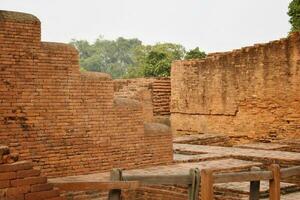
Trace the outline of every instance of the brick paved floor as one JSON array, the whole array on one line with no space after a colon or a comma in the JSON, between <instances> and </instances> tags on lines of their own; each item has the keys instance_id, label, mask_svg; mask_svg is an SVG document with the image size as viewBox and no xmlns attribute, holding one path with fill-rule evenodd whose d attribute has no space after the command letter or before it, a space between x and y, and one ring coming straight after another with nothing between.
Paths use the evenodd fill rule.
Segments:
<instances>
[{"instance_id":1,"label":"brick paved floor","mask_svg":"<svg viewBox=\"0 0 300 200\"><path fill-rule=\"evenodd\" d=\"M295 192L297 193L293 193L285 195L281 195L281 200L300 200L300 192ZM264 200L269 200L269 198L264 198L266 199L261 199Z\"/></svg>"},{"instance_id":2,"label":"brick paved floor","mask_svg":"<svg viewBox=\"0 0 300 200\"><path fill-rule=\"evenodd\" d=\"M180 162L195 162L211 160L216 160L220 159L229 158L230 156L223 155L219 154L205 154L191 155L179 154L175 153L173 157L175 162L179 163Z\"/></svg>"},{"instance_id":3,"label":"brick paved floor","mask_svg":"<svg viewBox=\"0 0 300 200\"><path fill-rule=\"evenodd\" d=\"M230 183L226 183L216 184L214 186L217 191L227 191L234 192L242 194L249 194L250 182L234 182ZM298 186L295 184L281 182L281 190L282 194L290 193L293 192L300 191L300 186ZM268 195L269 189L269 182L267 181L261 181L260 186L260 193L263 195Z\"/></svg>"},{"instance_id":4,"label":"brick paved floor","mask_svg":"<svg viewBox=\"0 0 300 200\"><path fill-rule=\"evenodd\" d=\"M234 147L243 148L257 149L268 150L274 150L283 148L287 148L289 145L282 144L270 143L250 143L248 144L244 144L236 146Z\"/></svg>"},{"instance_id":5,"label":"brick paved floor","mask_svg":"<svg viewBox=\"0 0 300 200\"><path fill-rule=\"evenodd\" d=\"M255 158L253 159L272 161L270 160L283 161L289 163L300 165L300 153L293 152L277 151L271 150L249 149L233 147L227 147L213 146L201 145L179 144L173 144L173 149L177 151L181 151L201 153L206 153L219 154L231 156L242 157Z\"/></svg>"}]
</instances>

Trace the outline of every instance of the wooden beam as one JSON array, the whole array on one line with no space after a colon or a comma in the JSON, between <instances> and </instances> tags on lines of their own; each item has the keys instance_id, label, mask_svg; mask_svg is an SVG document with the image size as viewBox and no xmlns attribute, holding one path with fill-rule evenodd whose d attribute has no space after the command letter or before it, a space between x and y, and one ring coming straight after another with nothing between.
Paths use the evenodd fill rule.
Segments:
<instances>
[{"instance_id":1,"label":"wooden beam","mask_svg":"<svg viewBox=\"0 0 300 200\"><path fill-rule=\"evenodd\" d=\"M138 181L134 181L126 182L121 181L119 182L114 181L112 182L68 182L62 183L64 182L58 183L52 183L53 185L61 190L66 191L84 191L99 190L103 190L122 189L128 189L132 190L137 189L140 185Z\"/></svg>"},{"instance_id":2,"label":"wooden beam","mask_svg":"<svg viewBox=\"0 0 300 200\"><path fill-rule=\"evenodd\" d=\"M228 173L216 174L214 176L214 182L216 183L220 183L237 182L243 182L254 181L265 180L269 180L273 178L272 173L271 171L251 171L249 172Z\"/></svg>"},{"instance_id":3,"label":"wooden beam","mask_svg":"<svg viewBox=\"0 0 300 200\"><path fill-rule=\"evenodd\" d=\"M191 176L187 174L188 175L123 175L123 180L130 181L138 181L144 184L156 185L160 185L164 184L173 185L177 184L178 185L187 185L192 184L192 180Z\"/></svg>"},{"instance_id":4,"label":"wooden beam","mask_svg":"<svg viewBox=\"0 0 300 200\"><path fill-rule=\"evenodd\" d=\"M280 200L280 169L279 165L272 164L270 168L273 174L273 179L270 180L269 183L270 200Z\"/></svg>"},{"instance_id":5,"label":"wooden beam","mask_svg":"<svg viewBox=\"0 0 300 200\"><path fill-rule=\"evenodd\" d=\"M300 175L300 166L295 166L297 167L293 167L282 169L281 169L280 173L281 171L281 178L288 178L288 177Z\"/></svg>"},{"instance_id":6,"label":"wooden beam","mask_svg":"<svg viewBox=\"0 0 300 200\"><path fill-rule=\"evenodd\" d=\"M213 175L213 171L210 169L205 169L201 170L201 200L212 200L214 199L213 182L214 184Z\"/></svg>"}]
</instances>

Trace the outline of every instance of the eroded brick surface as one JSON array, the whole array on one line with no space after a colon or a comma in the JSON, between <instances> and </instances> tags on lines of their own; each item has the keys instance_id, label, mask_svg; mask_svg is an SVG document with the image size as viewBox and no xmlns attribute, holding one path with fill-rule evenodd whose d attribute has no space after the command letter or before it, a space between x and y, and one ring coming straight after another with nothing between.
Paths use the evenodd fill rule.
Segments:
<instances>
[{"instance_id":1,"label":"eroded brick surface","mask_svg":"<svg viewBox=\"0 0 300 200\"><path fill-rule=\"evenodd\" d=\"M27 161L16 161L13 163L6 163L8 162L3 155L9 156L10 151L5 151L0 159L2 164L0 164L0 168L4 169L8 172L5 172L0 173L0 199L3 200L48 200L53 198L56 199L64 200L64 198L60 196L60 192L53 189L53 185L47 182L47 177L40 176L40 170L34 169L32 163Z\"/></svg>"},{"instance_id":2,"label":"eroded brick surface","mask_svg":"<svg viewBox=\"0 0 300 200\"><path fill-rule=\"evenodd\" d=\"M248 135L252 137L258 137L265 136L286 138L286 136L293 137L299 137L300 119L300 77L299 73L300 67L300 33L296 33L291 35L287 38L265 44L261 44L236 50L229 52L213 54L202 60L182 61L173 62L171 76L171 85L172 89L171 102L171 120L173 125L173 129L177 134L182 131L206 133L221 133L227 135L231 134L240 135Z\"/></svg>"},{"instance_id":3,"label":"eroded brick surface","mask_svg":"<svg viewBox=\"0 0 300 200\"><path fill-rule=\"evenodd\" d=\"M121 100L114 97L114 83L109 75L101 73L79 72L79 58L77 50L71 46L57 43L41 42L40 37L41 29L39 20L30 14L0 11L2 16L7 16L0 19L0 144L8 145L13 152L19 152L21 160L32 160L34 164L41 167L43 175L55 177L105 171L115 167L132 168L171 163L172 159L172 136L170 131L156 134L145 133L144 128L143 111L140 104L129 100ZM3 172L3 166L0 166L0 173ZM12 157L7 159L12 161Z\"/></svg>"}]
</instances>

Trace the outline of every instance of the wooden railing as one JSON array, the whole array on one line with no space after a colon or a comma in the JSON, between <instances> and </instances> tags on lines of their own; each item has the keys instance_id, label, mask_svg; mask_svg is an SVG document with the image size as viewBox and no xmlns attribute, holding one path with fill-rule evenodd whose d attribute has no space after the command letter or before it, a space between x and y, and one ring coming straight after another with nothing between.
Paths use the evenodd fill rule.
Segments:
<instances>
[{"instance_id":1,"label":"wooden railing","mask_svg":"<svg viewBox=\"0 0 300 200\"><path fill-rule=\"evenodd\" d=\"M280 200L280 182L281 178L287 178L292 176L296 176L300 175L300 167L293 167L284 169L280 169L279 165L270 165L270 170L263 171L258 169L252 169L252 171L248 172L229 173L215 174L209 169L205 169L201 171L201 200L213 200L214 196L213 191L213 184L216 183L242 182L246 182L250 181L250 195L249 200L259 200L259 195L260 181L265 180L269 180L269 190L270 200Z\"/></svg>"},{"instance_id":2,"label":"wooden railing","mask_svg":"<svg viewBox=\"0 0 300 200\"><path fill-rule=\"evenodd\" d=\"M210 169L204 169L200 171L197 169L191 169L189 173L180 175L127 175L122 173L122 170L118 169L113 169L111 172L111 181L103 182L75 182L53 183L54 186L66 191L77 191L100 190L109 190L109 200L121 200L121 190L125 189L136 190L141 184L146 185L184 185L188 186L189 200L198 200L199 196L199 189L201 193L201 200L214 200L213 184L218 183L243 182L250 182L250 193L249 200L259 200L260 181L264 180L268 180L270 184L269 183L270 200L280 200L280 182L281 178L288 178L292 176L300 176L300 167L293 167L282 169L276 164L270 166L269 170L262 170L256 167L252 168L251 171L245 172L221 173L215 173Z\"/></svg>"}]
</instances>

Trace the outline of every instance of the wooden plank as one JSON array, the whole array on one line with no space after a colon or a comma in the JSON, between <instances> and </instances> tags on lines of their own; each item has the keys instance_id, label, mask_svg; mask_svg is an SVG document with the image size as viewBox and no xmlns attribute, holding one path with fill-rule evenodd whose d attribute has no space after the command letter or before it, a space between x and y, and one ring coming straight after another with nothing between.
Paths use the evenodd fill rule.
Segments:
<instances>
[{"instance_id":1,"label":"wooden plank","mask_svg":"<svg viewBox=\"0 0 300 200\"><path fill-rule=\"evenodd\" d=\"M108 200L121 200L121 190L119 189L113 189L109 191L109 195ZM110 176L112 181L120 181L122 178L122 171L119 169L113 169L111 172Z\"/></svg>"},{"instance_id":2,"label":"wooden plank","mask_svg":"<svg viewBox=\"0 0 300 200\"><path fill-rule=\"evenodd\" d=\"M117 182L113 181L115 182L73 182L57 183L53 183L53 185L61 190L66 191L84 191L99 190L103 190L122 189L137 189L140 185L138 181L122 182L124 181Z\"/></svg>"},{"instance_id":3,"label":"wooden plank","mask_svg":"<svg viewBox=\"0 0 300 200\"><path fill-rule=\"evenodd\" d=\"M250 184L250 191L249 200L259 200L260 190L260 182L259 180L257 181L251 181ZM260 168L258 167L253 167L252 166L251 171L260 171Z\"/></svg>"},{"instance_id":4,"label":"wooden plank","mask_svg":"<svg viewBox=\"0 0 300 200\"><path fill-rule=\"evenodd\" d=\"M190 175L186 174L188 175L125 175L123 176L123 180L130 181L138 181L144 184L157 185L167 184L172 185L176 185L174 184L181 185L187 185L192 184L192 180Z\"/></svg>"},{"instance_id":5,"label":"wooden plank","mask_svg":"<svg viewBox=\"0 0 300 200\"><path fill-rule=\"evenodd\" d=\"M213 182L214 184L213 175L213 171L209 169L204 169L202 170L201 171L201 200L213 200L214 196L213 189Z\"/></svg>"},{"instance_id":6,"label":"wooden plank","mask_svg":"<svg viewBox=\"0 0 300 200\"><path fill-rule=\"evenodd\" d=\"M270 168L273 174L273 179L271 179L269 183L270 184L269 188L270 186L269 192L270 190L270 198L268 199L273 200L280 200L280 169L279 165L272 164Z\"/></svg>"},{"instance_id":7,"label":"wooden plank","mask_svg":"<svg viewBox=\"0 0 300 200\"><path fill-rule=\"evenodd\" d=\"M281 171L281 178L288 178L288 177L300 175L300 166L295 166L297 167L293 167L282 169L281 169L280 173Z\"/></svg>"},{"instance_id":8,"label":"wooden plank","mask_svg":"<svg viewBox=\"0 0 300 200\"><path fill-rule=\"evenodd\" d=\"M214 182L216 183L220 183L237 182L243 182L254 181L265 180L269 180L273 178L272 173L271 171L251 171L249 172L230 173L215 174L214 177Z\"/></svg>"}]
</instances>

